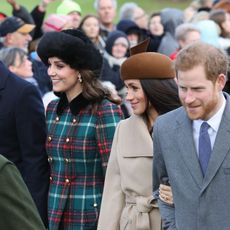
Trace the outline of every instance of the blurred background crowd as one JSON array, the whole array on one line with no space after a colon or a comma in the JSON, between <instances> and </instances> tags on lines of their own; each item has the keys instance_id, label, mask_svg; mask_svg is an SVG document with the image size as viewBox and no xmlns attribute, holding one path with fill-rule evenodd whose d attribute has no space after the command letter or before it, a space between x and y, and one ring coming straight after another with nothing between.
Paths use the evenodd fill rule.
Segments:
<instances>
[{"instance_id":1,"label":"blurred background crowd","mask_svg":"<svg viewBox=\"0 0 230 230\"><path fill-rule=\"evenodd\" d=\"M78 28L85 33L99 50L103 58L103 66L100 77L104 84L118 97L123 100L125 93L124 84L120 78L120 66L129 55L129 48L134 46L148 37L151 39L148 50L164 54L174 60L179 50L190 43L201 40L223 49L230 53L230 0L197 0L189 2L187 6L183 9L173 7L169 7L159 10L155 10L153 5L152 9L146 10L136 3L127 1L118 7L118 2L114 0L91 1L94 9L91 13L83 14L84 10L78 1L70 0L56 1L58 0L42 0L31 9L33 10L28 9L26 4L15 0L7 0L6 2L10 8L11 13L2 11L1 10L0 17L1 22L0 27L0 60L13 72L18 76L36 85L40 91L45 107L55 96L52 92L52 86L49 78L47 74L47 68L40 60L36 52L36 48L43 34L52 31L59 31L71 28ZM129 107L124 100L124 112L127 118L130 113ZM225 91L229 91L228 84L226 84ZM52 8L52 12L50 12L51 6L55 4Z\"/></svg>"},{"instance_id":2,"label":"blurred background crowd","mask_svg":"<svg viewBox=\"0 0 230 230\"><path fill-rule=\"evenodd\" d=\"M0 69L1 75L0 88L1 92L0 115L0 153L16 164L35 202L43 222L47 228L47 196L49 185L49 211L50 229L56 229L52 224L59 226L59 220L69 226L69 218L79 223L80 229L90 221L96 226L105 173L116 126L120 120L138 114L144 122L143 129L149 141L141 143L138 137L137 144L149 147L148 164L152 163L152 141L151 137L153 124L157 116L172 109L170 103L179 107L176 84L173 79L166 86L170 93L165 93L162 81L157 84L159 73L154 71L159 68L161 73L167 70L160 65L166 62L171 71L171 63L178 58L179 51L188 45L200 41L210 44L222 50L229 56L230 52L230 0L196 0L190 1L174 0L172 5L166 5L160 9L154 7L156 1L147 9L142 4L146 1L136 1L98 0L83 1L73 0L43 0L31 1L7 0L1 5L0 16ZM131 64L129 70L133 70L136 65L142 70L136 73L137 86L130 85L121 78L122 66L134 55L143 52L143 44L146 59ZM168 110L159 110L144 97L155 98L155 92L157 100L168 94L170 98L165 104ZM138 80L145 77L145 69L150 71L152 79L144 84ZM144 108L137 112L130 102L134 98ZM74 199L67 203L69 207L64 207L62 197ZM74 169L79 169L87 182L83 183L81 178ZM86 203L87 209L78 209L82 206L75 202L76 197L82 204ZM77 214L68 212L72 207L72 201L76 206ZM148 62L148 54L154 55L156 62ZM229 79L224 88L224 92L230 92ZM176 103L170 102L172 95L176 96ZM123 136L130 136L136 132L129 128L130 133ZM88 198L85 194L84 188L89 188ZM129 89L135 95L130 100ZM67 219L62 219L62 207ZM90 3L92 10L83 8ZM151 167L147 167L149 176L152 171ZM158 67L158 59L164 57ZM166 75L174 78L174 72ZM92 162L97 170L92 171ZM131 138L130 146L135 147ZM66 195L62 194L62 185ZM68 194L68 186L72 188ZM46 125L44 109L46 110ZM61 198L57 203L55 198ZM135 129L139 126L132 125ZM139 92L143 88L147 90ZM57 174L55 166L59 170ZM59 100L52 100L59 97ZM228 70L228 80L230 75ZM53 204L57 206L53 209Z\"/></svg>"}]
</instances>

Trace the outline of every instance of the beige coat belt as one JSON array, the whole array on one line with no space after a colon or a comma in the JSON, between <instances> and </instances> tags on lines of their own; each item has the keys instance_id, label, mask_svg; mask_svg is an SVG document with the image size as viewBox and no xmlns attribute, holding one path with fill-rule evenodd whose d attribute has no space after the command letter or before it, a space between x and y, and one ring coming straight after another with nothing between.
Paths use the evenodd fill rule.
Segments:
<instances>
[{"instance_id":1,"label":"beige coat belt","mask_svg":"<svg viewBox=\"0 0 230 230\"><path fill-rule=\"evenodd\" d=\"M151 196L147 197L141 196L134 197L128 196L126 198L126 203L135 207L135 212L136 212L134 217L132 217L136 219L136 230L148 230L152 227L150 226L149 213L153 208L157 208L158 207L156 204L152 204L152 201L155 199Z\"/></svg>"}]
</instances>

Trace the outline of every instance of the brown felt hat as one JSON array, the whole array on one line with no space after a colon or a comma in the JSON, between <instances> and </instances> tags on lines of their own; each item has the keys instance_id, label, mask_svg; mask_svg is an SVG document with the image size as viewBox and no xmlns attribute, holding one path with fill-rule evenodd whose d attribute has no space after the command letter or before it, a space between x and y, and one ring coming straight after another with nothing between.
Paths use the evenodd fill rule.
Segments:
<instances>
[{"instance_id":1,"label":"brown felt hat","mask_svg":"<svg viewBox=\"0 0 230 230\"><path fill-rule=\"evenodd\" d=\"M140 43L136 46L130 49L130 54L132 55L128 58L126 60L121 66L120 72L121 74L121 78L122 80L133 79L167 79L174 78L175 76L175 72L173 68L173 63L169 57L165 55L159 53L153 52L146 52L150 40L148 39L147 39Z\"/></svg>"}]
</instances>

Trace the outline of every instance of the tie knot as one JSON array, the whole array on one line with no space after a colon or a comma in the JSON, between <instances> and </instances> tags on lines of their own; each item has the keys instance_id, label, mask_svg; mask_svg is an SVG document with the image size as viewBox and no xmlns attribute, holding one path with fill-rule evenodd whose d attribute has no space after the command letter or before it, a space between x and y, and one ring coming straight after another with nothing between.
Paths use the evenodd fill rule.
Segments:
<instances>
[{"instance_id":1,"label":"tie knot","mask_svg":"<svg viewBox=\"0 0 230 230\"><path fill-rule=\"evenodd\" d=\"M207 122L203 122L201 125L200 129L200 133L205 132L207 132L208 128L210 127L208 123Z\"/></svg>"}]
</instances>

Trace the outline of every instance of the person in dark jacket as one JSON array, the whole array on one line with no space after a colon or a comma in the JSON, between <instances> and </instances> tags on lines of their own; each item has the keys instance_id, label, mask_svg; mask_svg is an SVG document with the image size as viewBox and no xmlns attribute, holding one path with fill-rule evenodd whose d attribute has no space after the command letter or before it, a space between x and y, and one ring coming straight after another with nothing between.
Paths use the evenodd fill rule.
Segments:
<instances>
[{"instance_id":1,"label":"person in dark jacket","mask_svg":"<svg viewBox=\"0 0 230 230\"><path fill-rule=\"evenodd\" d=\"M20 78L9 71L1 61L0 63L0 141L0 153L15 164L19 170L32 196L45 225L47 225L47 200L49 181L49 167L45 148L46 134L46 129L44 109L38 89L30 83Z\"/></svg>"},{"instance_id":2,"label":"person in dark jacket","mask_svg":"<svg viewBox=\"0 0 230 230\"><path fill-rule=\"evenodd\" d=\"M104 81L108 81L112 82L115 86L117 91L118 91L119 95L121 95L124 87L124 84L120 77L120 68L121 64L125 61L127 57L127 53L129 46L129 42L127 37L126 34L121 31L114 31L112 32L111 32L106 42L105 50L104 54L103 65L101 73L101 80Z\"/></svg>"},{"instance_id":3,"label":"person in dark jacket","mask_svg":"<svg viewBox=\"0 0 230 230\"><path fill-rule=\"evenodd\" d=\"M114 31L112 32L111 32L106 42L105 50L104 54L103 63L101 74L101 80L104 82L108 81L112 83L115 87L117 92L121 99L121 107L124 114L125 118L129 117L131 110L129 104L130 103L127 103L125 99L126 91L124 84L120 77L120 67L123 62L127 59L127 54L129 46L129 41L126 35L126 34L121 31Z\"/></svg>"},{"instance_id":4,"label":"person in dark jacket","mask_svg":"<svg viewBox=\"0 0 230 230\"><path fill-rule=\"evenodd\" d=\"M148 49L148 51L153 52L157 52L158 49L160 45L162 39L164 35L164 28L161 22L161 16L160 12L155 12L150 15L148 23L148 36L151 38L150 43Z\"/></svg>"},{"instance_id":5,"label":"person in dark jacket","mask_svg":"<svg viewBox=\"0 0 230 230\"><path fill-rule=\"evenodd\" d=\"M136 45L145 39L146 39L147 34L140 28L138 26L135 22L129 19L123 19L119 21L117 25L117 30L119 30L125 33L126 34L130 44L130 47L132 47Z\"/></svg>"},{"instance_id":6,"label":"person in dark jacket","mask_svg":"<svg viewBox=\"0 0 230 230\"><path fill-rule=\"evenodd\" d=\"M1 182L0 191L0 195L1 199L0 206L1 217L0 218L0 229L9 229L20 230L24 229L37 230L45 230L45 228L38 213L37 209L29 192L19 172L13 163L9 161L4 157L0 154L0 184Z\"/></svg>"}]
</instances>

